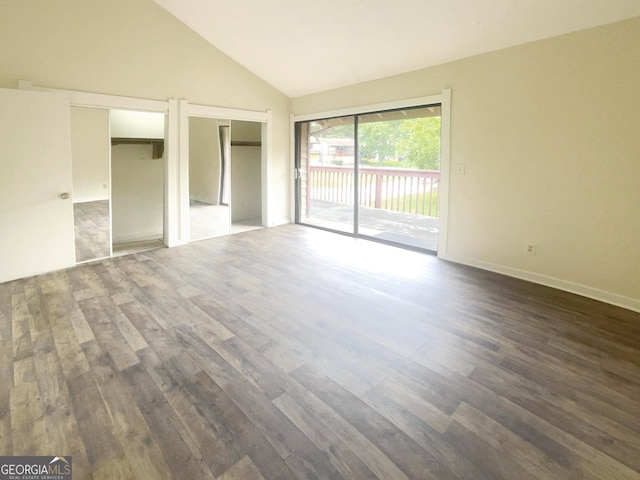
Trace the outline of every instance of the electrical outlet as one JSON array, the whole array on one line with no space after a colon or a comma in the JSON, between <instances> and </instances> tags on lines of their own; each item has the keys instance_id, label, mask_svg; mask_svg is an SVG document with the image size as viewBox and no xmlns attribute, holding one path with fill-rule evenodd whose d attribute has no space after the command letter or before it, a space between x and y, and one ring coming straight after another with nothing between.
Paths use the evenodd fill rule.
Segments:
<instances>
[{"instance_id":1,"label":"electrical outlet","mask_svg":"<svg viewBox=\"0 0 640 480\"><path fill-rule=\"evenodd\" d=\"M527 244L525 247L525 252L530 255L536 255L536 252L537 248L536 244Z\"/></svg>"}]
</instances>

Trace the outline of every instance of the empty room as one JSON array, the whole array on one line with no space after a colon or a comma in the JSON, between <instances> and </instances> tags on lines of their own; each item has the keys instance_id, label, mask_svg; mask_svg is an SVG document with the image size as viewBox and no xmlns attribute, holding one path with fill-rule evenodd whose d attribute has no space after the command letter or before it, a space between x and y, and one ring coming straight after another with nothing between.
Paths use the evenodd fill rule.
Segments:
<instances>
[{"instance_id":1,"label":"empty room","mask_svg":"<svg viewBox=\"0 0 640 480\"><path fill-rule=\"evenodd\" d=\"M0 5L0 478L281 480L286 479L609 479L640 480L640 92L640 4L635 0L505 0L298 2L159 0L1 0Z\"/></svg>"}]
</instances>

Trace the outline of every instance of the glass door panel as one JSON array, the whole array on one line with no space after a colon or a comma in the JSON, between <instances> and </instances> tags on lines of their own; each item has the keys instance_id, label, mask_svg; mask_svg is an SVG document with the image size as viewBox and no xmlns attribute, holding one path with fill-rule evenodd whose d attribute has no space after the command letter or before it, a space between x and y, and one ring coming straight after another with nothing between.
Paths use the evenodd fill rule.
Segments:
<instances>
[{"instance_id":1,"label":"glass door panel","mask_svg":"<svg viewBox=\"0 0 640 480\"><path fill-rule=\"evenodd\" d=\"M392 243L428 251L437 251L438 227L438 196L440 181L441 128L441 105L426 106L374 112L353 116L301 122L296 123L297 157L296 161L297 197L296 222L370 238L387 243Z\"/></svg>"},{"instance_id":2,"label":"glass door panel","mask_svg":"<svg viewBox=\"0 0 640 480\"><path fill-rule=\"evenodd\" d=\"M110 123L109 109L91 108L71 106L71 131L73 198L76 262L80 263L111 256L111 229L110 206L110 139L109 135Z\"/></svg>"},{"instance_id":3,"label":"glass door panel","mask_svg":"<svg viewBox=\"0 0 640 480\"><path fill-rule=\"evenodd\" d=\"M437 252L438 222L438 187L440 175L440 137L441 109L439 105L366 114L358 116L359 196L358 233L363 236Z\"/></svg>"},{"instance_id":4,"label":"glass door panel","mask_svg":"<svg viewBox=\"0 0 640 480\"><path fill-rule=\"evenodd\" d=\"M298 158L297 165L298 189L297 222L343 232L354 233L355 165L355 118L352 116L297 123Z\"/></svg>"}]
</instances>

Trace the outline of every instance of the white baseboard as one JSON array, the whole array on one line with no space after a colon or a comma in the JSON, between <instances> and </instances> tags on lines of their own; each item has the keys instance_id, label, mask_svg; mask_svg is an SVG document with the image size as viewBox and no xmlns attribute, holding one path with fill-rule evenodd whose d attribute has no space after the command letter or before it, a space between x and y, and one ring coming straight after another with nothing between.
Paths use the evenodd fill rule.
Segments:
<instances>
[{"instance_id":1,"label":"white baseboard","mask_svg":"<svg viewBox=\"0 0 640 480\"><path fill-rule=\"evenodd\" d=\"M288 224L293 223L290 219L286 218L282 218L280 219L272 220L270 225L269 226L269 227L273 227Z\"/></svg>"},{"instance_id":2,"label":"white baseboard","mask_svg":"<svg viewBox=\"0 0 640 480\"><path fill-rule=\"evenodd\" d=\"M209 198L194 195L190 195L190 200L194 200L203 203L211 205L217 205L219 204L217 200L213 200Z\"/></svg>"},{"instance_id":3,"label":"white baseboard","mask_svg":"<svg viewBox=\"0 0 640 480\"><path fill-rule=\"evenodd\" d=\"M85 203L97 201L107 201L109 200L108 196L106 197L101 196L97 197L78 197L78 198L74 196L73 199L73 203Z\"/></svg>"},{"instance_id":4,"label":"white baseboard","mask_svg":"<svg viewBox=\"0 0 640 480\"><path fill-rule=\"evenodd\" d=\"M520 279L551 287L624 308L640 313L640 300L576 283L528 271L482 261L475 260L460 256L448 254L438 254L439 258L456 263L474 267Z\"/></svg>"},{"instance_id":5,"label":"white baseboard","mask_svg":"<svg viewBox=\"0 0 640 480\"><path fill-rule=\"evenodd\" d=\"M163 239L163 234L159 234L154 232L140 232L121 236L113 236L113 244L128 243L132 243L136 242L149 241L159 240Z\"/></svg>"},{"instance_id":6,"label":"white baseboard","mask_svg":"<svg viewBox=\"0 0 640 480\"><path fill-rule=\"evenodd\" d=\"M166 243L167 248L171 248L189 244L191 242L184 239L176 241L170 241Z\"/></svg>"}]
</instances>

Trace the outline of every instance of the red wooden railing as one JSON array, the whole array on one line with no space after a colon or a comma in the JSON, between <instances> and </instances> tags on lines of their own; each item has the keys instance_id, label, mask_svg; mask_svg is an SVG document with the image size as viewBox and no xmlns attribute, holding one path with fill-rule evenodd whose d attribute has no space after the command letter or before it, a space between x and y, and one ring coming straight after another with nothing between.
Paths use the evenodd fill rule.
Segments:
<instances>
[{"instance_id":1,"label":"red wooden railing","mask_svg":"<svg viewBox=\"0 0 640 480\"><path fill-rule=\"evenodd\" d=\"M438 217L437 194L440 171L382 167L359 167L359 205L414 214ZM353 205L354 198L353 185L354 168L341 166L308 166L306 187L307 209L311 200L317 200L346 205Z\"/></svg>"}]
</instances>

